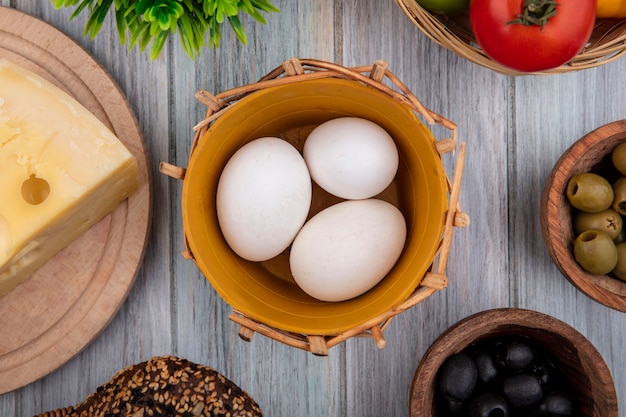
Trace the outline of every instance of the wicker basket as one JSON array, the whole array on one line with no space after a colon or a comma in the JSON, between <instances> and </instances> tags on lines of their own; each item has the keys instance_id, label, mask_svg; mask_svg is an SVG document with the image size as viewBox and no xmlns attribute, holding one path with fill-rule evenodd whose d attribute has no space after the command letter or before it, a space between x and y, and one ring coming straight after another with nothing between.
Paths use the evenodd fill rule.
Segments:
<instances>
[{"instance_id":1,"label":"wicker basket","mask_svg":"<svg viewBox=\"0 0 626 417\"><path fill-rule=\"evenodd\" d=\"M442 236L436 245L436 252L426 272L416 288L409 288L409 296L383 313L362 321L352 328L334 334L303 334L270 325L243 313L230 303L233 310L228 319L240 325L239 334L242 339L250 341L254 333L259 333L285 344L320 355L327 355L330 348L352 337L363 336L372 338L380 349L387 343L381 334L393 317L416 305L438 291L446 288L448 280L445 274L453 230L469 225L469 217L461 211L458 201L461 179L464 166L465 144L457 145L456 124L424 107L400 80L388 69L386 61L377 61L371 66L348 68L322 61L292 58L288 60L255 83L226 91L215 96L203 90L196 93L196 98L208 107L206 118L197 124L190 154L191 158L203 142L204 136L214 123L232 109L237 107L238 102L250 95L264 90L296 83L328 78L346 80L375 89L390 97L408 112L418 116L431 126L437 124L450 131L450 137L434 141L434 152L439 159L445 154L456 156L454 174L451 178L444 172L444 187L449 195L445 206ZM189 183L185 176L190 167L182 168L163 162L159 165L161 172L173 178ZM182 256L199 264L197 255L191 250L189 230L184 230L186 248Z\"/></svg>"},{"instance_id":2,"label":"wicker basket","mask_svg":"<svg viewBox=\"0 0 626 417\"><path fill-rule=\"evenodd\" d=\"M424 9L414 0L396 0L397 4L409 18L422 32L439 45L452 51L472 62L507 75L523 75L528 73L518 72L502 66L490 59L476 43L470 25L468 15L462 15L455 17L449 17L429 12ZM626 20L616 19L598 19L595 26L588 44L578 55L569 62L559 67L536 74L550 74L570 72L599 66L610 62L620 57L626 53Z\"/></svg>"}]
</instances>

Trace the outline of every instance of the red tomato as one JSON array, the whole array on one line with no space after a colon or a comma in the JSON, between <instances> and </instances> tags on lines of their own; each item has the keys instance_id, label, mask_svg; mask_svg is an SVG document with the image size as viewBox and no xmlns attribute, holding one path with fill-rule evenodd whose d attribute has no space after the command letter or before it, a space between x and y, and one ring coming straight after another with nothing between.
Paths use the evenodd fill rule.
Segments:
<instances>
[{"instance_id":1,"label":"red tomato","mask_svg":"<svg viewBox=\"0 0 626 417\"><path fill-rule=\"evenodd\" d=\"M586 44L594 27L597 0L559 0L555 1L545 0L470 0L470 22L476 40L486 55L502 65L521 72L534 72L547 70L564 64L576 56ZM524 24L516 22L524 13L530 3L541 9L530 16L535 18L545 12L550 7L555 14L545 20L543 27L537 24Z\"/></svg>"}]
</instances>

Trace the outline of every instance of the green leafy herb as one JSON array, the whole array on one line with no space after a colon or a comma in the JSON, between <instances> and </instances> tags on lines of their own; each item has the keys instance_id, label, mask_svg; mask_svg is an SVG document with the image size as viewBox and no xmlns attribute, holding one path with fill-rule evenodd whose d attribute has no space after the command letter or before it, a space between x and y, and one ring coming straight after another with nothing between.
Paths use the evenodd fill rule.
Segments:
<instances>
[{"instance_id":1,"label":"green leafy herb","mask_svg":"<svg viewBox=\"0 0 626 417\"><path fill-rule=\"evenodd\" d=\"M261 12L280 12L267 0L50 0L55 8L68 7L76 7L69 19L72 19L85 11L89 13L84 33L93 40L99 32L107 15L114 9L116 26L121 43L128 44L129 50L137 44L142 52L150 44L150 58L156 60L169 36L178 30L182 46L185 52L194 60L204 45L206 32L209 32L209 47L219 47L221 38L220 26L226 19L240 41L245 44L247 40L244 28L239 18L240 10L264 25L266 21Z\"/></svg>"}]
</instances>

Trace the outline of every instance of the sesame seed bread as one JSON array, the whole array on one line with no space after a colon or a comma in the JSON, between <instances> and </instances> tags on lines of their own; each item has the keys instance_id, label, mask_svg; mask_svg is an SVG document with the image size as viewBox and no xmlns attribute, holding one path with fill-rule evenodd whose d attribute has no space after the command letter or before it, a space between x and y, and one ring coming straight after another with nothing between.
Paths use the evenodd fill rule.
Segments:
<instances>
[{"instance_id":1,"label":"sesame seed bread","mask_svg":"<svg viewBox=\"0 0 626 417\"><path fill-rule=\"evenodd\" d=\"M40 414L36 417L145 417L151 416L172 417L255 417L263 415L257 403L244 391L214 369L172 356L153 357L145 362L131 366L120 371L108 382L101 386L82 403L76 406Z\"/></svg>"}]
</instances>

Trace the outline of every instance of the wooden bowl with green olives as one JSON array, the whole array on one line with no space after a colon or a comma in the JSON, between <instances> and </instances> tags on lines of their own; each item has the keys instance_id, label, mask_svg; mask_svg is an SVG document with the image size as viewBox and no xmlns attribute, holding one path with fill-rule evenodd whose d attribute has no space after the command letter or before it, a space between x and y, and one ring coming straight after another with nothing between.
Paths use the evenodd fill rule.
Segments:
<instances>
[{"instance_id":1,"label":"wooden bowl with green olives","mask_svg":"<svg viewBox=\"0 0 626 417\"><path fill-rule=\"evenodd\" d=\"M515 308L501 308L480 312L459 321L437 338L422 358L414 375L410 393L410 417L494 417L537 416L618 417L618 401L613 379L604 359L590 341L571 326L551 316L531 310Z\"/></svg>"},{"instance_id":2,"label":"wooden bowl with green olives","mask_svg":"<svg viewBox=\"0 0 626 417\"><path fill-rule=\"evenodd\" d=\"M602 126L580 138L557 161L546 182L542 196L540 217L543 237L548 252L558 269L576 288L594 300L615 310L626 312L626 245L624 236L626 232L626 187L622 178L626 177L626 120L620 120ZM610 190L606 192L607 183Z\"/></svg>"}]
</instances>

